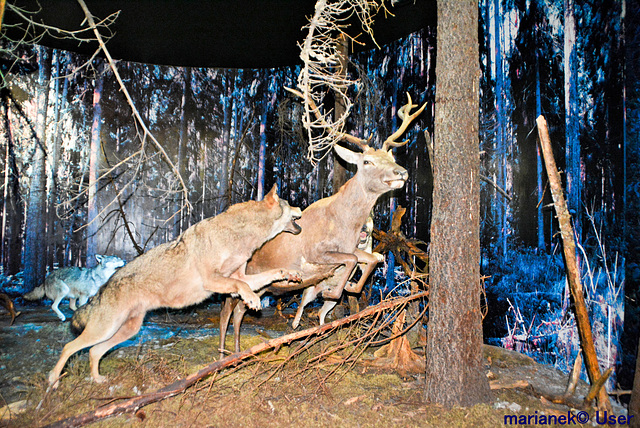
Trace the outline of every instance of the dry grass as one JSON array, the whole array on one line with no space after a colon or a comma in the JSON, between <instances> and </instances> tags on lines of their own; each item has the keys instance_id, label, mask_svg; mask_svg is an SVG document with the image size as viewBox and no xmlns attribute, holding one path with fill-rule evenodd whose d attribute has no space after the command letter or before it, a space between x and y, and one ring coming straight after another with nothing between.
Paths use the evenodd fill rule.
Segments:
<instances>
[{"instance_id":1,"label":"dry grass","mask_svg":"<svg viewBox=\"0 0 640 428\"><path fill-rule=\"evenodd\" d=\"M128 424L153 427L211 426L220 427L356 426L363 427L412 426L455 427L489 427L504 426L504 414L560 411L566 413L566 408L554 409L532 396L529 390L513 390L496 393L493 404L447 410L424 402L424 375L402 377L391 370L374 369L369 362L391 331L390 326L401 307L381 315L371 317L318 336L313 336L262 354L239 365L208 377L176 396L144 407L135 412L103 420L93 425L108 427ZM47 393L45 374L49 364L39 373L31 374L27 381L26 411L0 423L10 427L41 426L90 411L102 406L155 391L218 360L218 337L153 341L114 350L101 361L101 372L110 380L101 385L90 382L87 352L71 357L58 390ZM510 352L488 347L485 351L487 367L496 377L506 380L541 379L541 384L556 384L562 390L567 376ZM244 350L264 341L264 337L244 334L241 345ZM496 402L520 405L520 411L497 408ZM232 348L232 340L229 336L226 349Z\"/></svg>"}]
</instances>

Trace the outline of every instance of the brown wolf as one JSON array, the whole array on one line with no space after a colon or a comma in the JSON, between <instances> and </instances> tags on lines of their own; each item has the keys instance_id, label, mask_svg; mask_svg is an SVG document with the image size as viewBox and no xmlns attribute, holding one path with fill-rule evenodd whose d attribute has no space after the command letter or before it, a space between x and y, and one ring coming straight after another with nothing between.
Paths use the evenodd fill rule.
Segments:
<instances>
[{"instance_id":1,"label":"brown wolf","mask_svg":"<svg viewBox=\"0 0 640 428\"><path fill-rule=\"evenodd\" d=\"M280 268L253 275L245 275L245 265L255 250L282 231L298 234L301 230L295 222L301 215L301 209L289 206L286 201L278 199L275 186L261 202L251 201L233 205L225 212L215 217L203 220L188 229L173 241L158 246L133 260L118 271L87 304L74 313L71 327L83 333L64 347L59 360L49 375L49 384L55 388L63 368L69 357L83 348L92 346L89 353L92 378L97 382L102 382L106 379L99 374L99 360L109 349L126 340L138 332L147 311L163 307L179 308L199 303L215 293L236 294L251 308L260 310L260 297L254 292L275 280L300 281L298 276Z\"/></svg>"},{"instance_id":2,"label":"brown wolf","mask_svg":"<svg viewBox=\"0 0 640 428\"><path fill-rule=\"evenodd\" d=\"M38 300L45 296L53 300L52 308L62 322L66 320L65 316L58 307L63 298L69 298L69 306L72 311L76 311L76 299L78 299L78 305L83 306L91 296L95 295L103 284L115 273L116 269L124 265L125 261L116 256L109 256L95 255L98 265L92 268L75 267L73 266L60 268L50 273L46 278L43 284L23 296L26 300Z\"/></svg>"}]
</instances>

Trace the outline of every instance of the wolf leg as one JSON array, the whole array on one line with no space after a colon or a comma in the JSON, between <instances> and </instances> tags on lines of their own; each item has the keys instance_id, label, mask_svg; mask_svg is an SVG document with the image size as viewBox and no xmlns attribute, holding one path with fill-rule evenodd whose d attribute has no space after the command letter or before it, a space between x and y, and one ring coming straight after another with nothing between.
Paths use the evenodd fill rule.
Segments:
<instances>
[{"instance_id":1,"label":"wolf leg","mask_svg":"<svg viewBox=\"0 0 640 428\"><path fill-rule=\"evenodd\" d=\"M92 323L87 325L81 335L72 341L66 344L64 347L59 360L49 374L48 379L50 387L53 389L57 388L59 382L59 378L68 359L74 354L82 349L99 343L109 339L114 334L114 330L112 329L105 330L103 326L109 322L101 319L99 327Z\"/></svg>"},{"instance_id":2,"label":"wolf leg","mask_svg":"<svg viewBox=\"0 0 640 428\"><path fill-rule=\"evenodd\" d=\"M64 295L63 294L59 294L55 299L51 307L52 309L57 315L60 320L64 322L66 319L65 315L60 311L58 306L64 297Z\"/></svg>"},{"instance_id":3,"label":"wolf leg","mask_svg":"<svg viewBox=\"0 0 640 428\"><path fill-rule=\"evenodd\" d=\"M299 282L303 281L299 273L279 268L269 270L256 274L246 274L246 263L242 266L229 277L238 279L248 284L252 291L258 291L273 282L276 281L286 280L291 283Z\"/></svg>"},{"instance_id":4,"label":"wolf leg","mask_svg":"<svg viewBox=\"0 0 640 428\"><path fill-rule=\"evenodd\" d=\"M306 288L303 292L301 297L301 301L299 305L294 319L291 326L295 329L298 327L305 307L307 305L315 299L319 293L321 288L317 286L313 286Z\"/></svg>"},{"instance_id":5,"label":"wolf leg","mask_svg":"<svg viewBox=\"0 0 640 428\"><path fill-rule=\"evenodd\" d=\"M49 281L45 281L45 285L46 295L54 300L51 307L61 321L65 321L66 319L65 315L59 310L59 305L63 298L64 298L69 294L70 290L68 286L62 281L55 277Z\"/></svg>"},{"instance_id":6,"label":"wolf leg","mask_svg":"<svg viewBox=\"0 0 640 428\"><path fill-rule=\"evenodd\" d=\"M89 296L90 295L82 294L78 299L78 307L83 306L87 303Z\"/></svg>"},{"instance_id":7,"label":"wolf leg","mask_svg":"<svg viewBox=\"0 0 640 428\"><path fill-rule=\"evenodd\" d=\"M77 308L76 303L76 298L70 297L69 300L69 306L71 310L75 312Z\"/></svg>"},{"instance_id":8,"label":"wolf leg","mask_svg":"<svg viewBox=\"0 0 640 428\"><path fill-rule=\"evenodd\" d=\"M205 280L203 285L204 289L214 293L227 294L238 294L249 307L255 310L261 310L261 305L260 298L256 293L252 291L248 284L243 281L236 279L223 277L219 276L219 277L212 278Z\"/></svg>"},{"instance_id":9,"label":"wolf leg","mask_svg":"<svg viewBox=\"0 0 640 428\"><path fill-rule=\"evenodd\" d=\"M125 341L134 335L139 331L143 321L145 313L130 316L120 327L116 333L112 337L105 341L97 344L91 348L89 352L91 373L93 380L98 383L102 383L106 381L106 377L99 374L99 362L102 357L108 350Z\"/></svg>"}]
</instances>

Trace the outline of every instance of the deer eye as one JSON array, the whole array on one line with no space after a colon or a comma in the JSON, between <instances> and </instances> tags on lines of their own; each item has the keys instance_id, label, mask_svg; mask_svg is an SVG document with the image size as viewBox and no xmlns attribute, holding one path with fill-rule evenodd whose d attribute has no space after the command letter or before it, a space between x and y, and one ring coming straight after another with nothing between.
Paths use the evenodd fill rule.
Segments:
<instances>
[{"instance_id":1,"label":"deer eye","mask_svg":"<svg viewBox=\"0 0 640 428\"><path fill-rule=\"evenodd\" d=\"M371 165L372 163L372 162L368 160L364 160L363 165Z\"/></svg>"}]
</instances>

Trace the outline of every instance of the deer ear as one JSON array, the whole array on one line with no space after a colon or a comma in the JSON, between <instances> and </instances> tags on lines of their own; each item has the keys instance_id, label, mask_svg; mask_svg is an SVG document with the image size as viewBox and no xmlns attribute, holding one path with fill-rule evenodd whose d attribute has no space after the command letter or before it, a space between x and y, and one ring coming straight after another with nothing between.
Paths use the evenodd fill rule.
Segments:
<instances>
[{"instance_id":1,"label":"deer ear","mask_svg":"<svg viewBox=\"0 0 640 428\"><path fill-rule=\"evenodd\" d=\"M264 199L267 203L267 205L272 206L278 205L279 203L279 199L277 193L277 184L274 184L274 185L270 191L265 197Z\"/></svg>"},{"instance_id":2,"label":"deer ear","mask_svg":"<svg viewBox=\"0 0 640 428\"><path fill-rule=\"evenodd\" d=\"M338 145L334 145L334 149L337 155L345 161L351 164L357 164L360 154Z\"/></svg>"}]
</instances>

